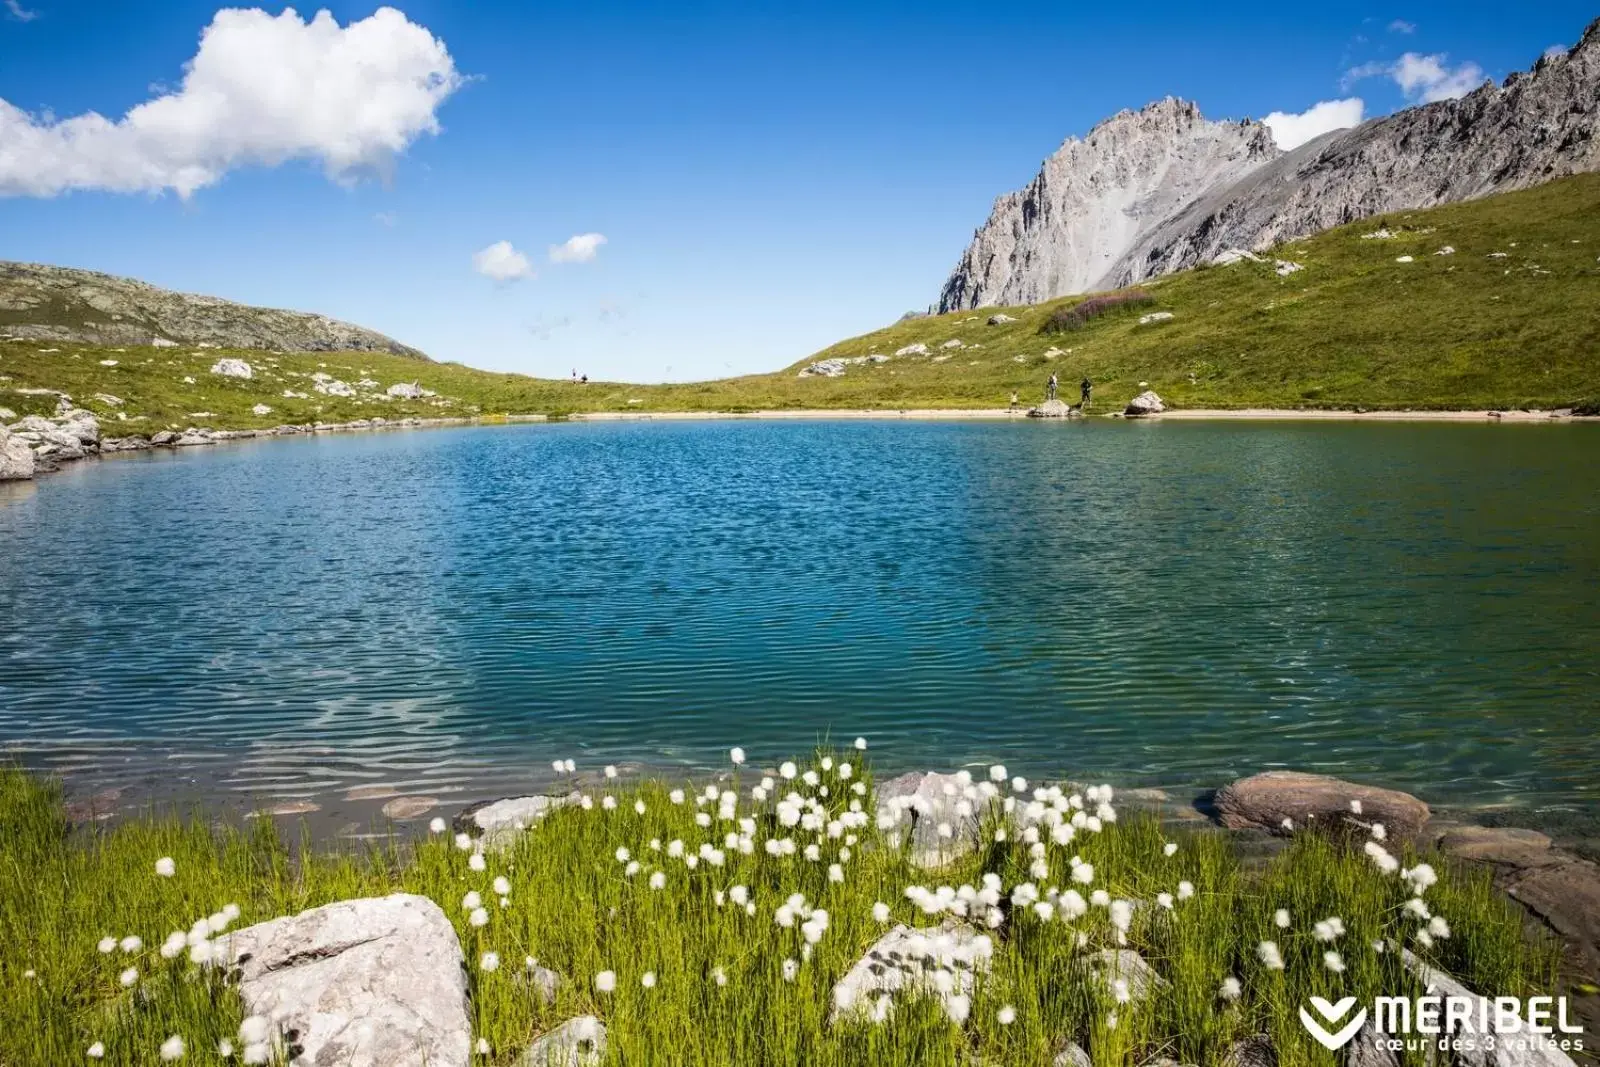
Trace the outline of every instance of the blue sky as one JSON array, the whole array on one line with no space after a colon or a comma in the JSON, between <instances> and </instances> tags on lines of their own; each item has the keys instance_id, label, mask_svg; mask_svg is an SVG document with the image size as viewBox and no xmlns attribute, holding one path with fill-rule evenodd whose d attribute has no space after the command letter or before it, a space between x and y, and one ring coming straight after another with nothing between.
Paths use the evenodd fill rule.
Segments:
<instances>
[{"instance_id":1,"label":"blue sky","mask_svg":"<svg viewBox=\"0 0 1600 1067\"><path fill-rule=\"evenodd\" d=\"M1528 66L1549 46L1572 44L1596 11L1584 3L1143 4L1131 12L1066 3L695 4L399 2L399 14L372 23L374 4L334 3L318 35L273 4L216 32L187 88L184 77L217 4L0 0L0 140L0 257L93 268L242 301L322 312L381 330L442 358L500 370L649 381L770 370L928 304L996 195L1024 184L1059 142L1114 112L1172 94L1194 99L1211 118L1303 112L1322 101L1380 116L1415 100ZM124 129L56 125L90 111L117 122L133 107L180 90ZM588 261L551 262L550 248L580 234L603 234ZM475 257L503 240L513 251L478 260L501 280L475 270Z\"/></svg>"}]
</instances>

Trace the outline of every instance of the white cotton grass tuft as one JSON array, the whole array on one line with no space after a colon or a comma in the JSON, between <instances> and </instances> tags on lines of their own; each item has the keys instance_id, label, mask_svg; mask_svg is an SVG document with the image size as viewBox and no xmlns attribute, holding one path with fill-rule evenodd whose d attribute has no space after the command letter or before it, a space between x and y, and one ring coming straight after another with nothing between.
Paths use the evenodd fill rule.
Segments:
<instances>
[{"instance_id":1,"label":"white cotton grass tuft","mask_svg":"<svg viewBox=\"0 0 1600 1067\"><path fill-rule=\"evenodd\" d=\"M945 1002L946 1011L952 1021L959 1026L965 1023L970 1014L971 1006L971 1001L969 997L963 994L956 994L947 998Z\"/></svg>"},{"instance_id":2,"label":"white cotton grass tuft","mask_svg":"<svg viewBox=\"0 0 1600 1067\"><path fill-rule=\"evenodd\" d=\"M783 980L787 982L794 982L798 975L799 967L799 963L792 958L788 958L783 961L781 969Z\"/></svg>"},{"instance_id":3,"label":"white cotton grass tuft","mask_svg":"<svg viewBox=\"0 0 1600 1067\"><path fill-rule=\"evenodd\" d=\"M119 976L119 984L125 988L130 988L136 984L138 980L139 973L136 967L127 967Z\"/></svg>"},{"instance_id":4,"label":"white cotton grass tuft","mask_svg":"<svg viewBox=\"0 0 1600 1067\"><path fill-rule=\"evenodd\" d=\"M429 824L429 829L432 834L441 834L446 831L447 825L444 819L440 817L434 817Z\"/></svg>"},{"instance_id":5,"label":"white cotton grass tuft","mask_svg":"<svg viewBox=\"0 0 1600 1067\"><path fill-rule=\"evenodd\" d=\"M175 862L171 856L156 859L154 867L155 872L158 876L170 878L174 876L176 872Z\"/></svg>"},{"instance_id":6,"label":"white cotton grass tuft","mask_svg":"<svg viewBox=\"0 0 1600 1067\"><path fill-rule=\"evenodd\" d=\"M242 1042L248 1045L256 1045L266 1043L271 1035L271 1026L267 1018L260 1015L251 1015L241 1022L238 1032L238 1036Z\"/></svg>"},{"instance_id":7,"label":"white cotton grass tuft","mask_svg":"<svg viewBox=\"0 0 1600 1067\"><path fill-rule=\"evenodd\" d=\"M1257 949L1258 958L1267 969L1280 971L1284 969L1284 962L1279 948L1276 942L1268 940L1260 943Z\"/></svg>"},{"instance_id":8,"label":"white cotton grass tuft","mask_svg":"<svg viewBox=\"0 0 1600 1067\"><path fill-rule=\"evenodd\" d=\"M481 907L473 909L470 913L468 919L469 924L477 929L487 925L489 919L487 911Z\"/></svg>"},{"instance_id":9,"label":"white cotton grass tuft","mask_svg":"<svg viewBox=\"0 0 1600 1067\"><path fill-rule=\"evenodd\" d=\"M602 970L596 974L594 982L597 991L603 993L612 993L616 986L616 976L614 971L608 970Z\"/></svg>"},{"instance_id":10,"label":"white cotton grass tuft","mask_svg":"<svg viewBox=\"0 0 1600 1067\"><path fill-rule=\"evenodd\" d=\"M866 751L868 744L865 737L858 736L854 742L854 748L859 751Z\"/></svg>"},{"instance_id":11,"label":"white cotton grass tuft","mask_svg":"<svg viewBox=\"0 0 1600 1067\"><path fill-rule=\"evenodd\" d=\"M746 761L746 755L745 750L741 747L733 747L729 753L730 760L735 766L743 765Z\"/></svg>"},{"instance_id":12,"label":"white cotton grass tuft","mask_svg":"<svg viewBox=\"0 0 1600 1067\"><path fill-rule=\"evenodd\" d=\"M85 1054L88 1058L97 1059L102 1059L105 1055L105 1047L102 1042L96 1041L88 1047Z\"/></svg>"},{"instance_id":13,"label":"white cotton grass tuft","mask_svg":"<svg viewBox=\"0 0 1600 1067\"><path fill-rule=\"evenodd\" d=\"M1171 857L1177 853L1179 845L1175 842L1167 842L1162 849L1165 857Z\"/></svg>"},{"instance_id":14,"label":"white cotton grass tuft","mask_svg":"<svg viewBox=\"0 0 1600 1067\"><path fill-rule=\"evenodd\" d=\"M480 1037L476 1044L477 1055L486 1056L490 1055L492 1050L487 1038Z\"/></svg>"},{"instance_id":15,"label":"white cotton grass tuft","mask_svg":"<svg viewBox=\"0 0 1600 1067\"><path fill-rule=\"evenodd\" d=\"M1324 965L1330 971L1334 973L1342 973L1345 969L1345 964L1343 958L1337 951L1329 950L1323 954Z\"/></svg>"},{"instance_id":16,"label":"white cotton grass tuft","mask_svg":"<svg viewBox=\"0 0 1600 1067\"><path fill-rule=\"evenodd\" d=\"M232 1042L227 1037L219 1040L217 1048L219 1057L224 1059L228 1059L232 1057L234 1053L234 1047Z\"/></svg>"},{"instance_id":17,"label":"white cotton grass tuft","mask_svg":"<svg viewBox=\"0 0 1600 1067\"><path fill-rule=\"evenodd\" d=\"M481 907L482 903L482 899L480 895L477 891L470 891L463 896L462 905L463 910L470 912Z\"/></svg>"},{"instance_id":18,"label":"white cotton grass tuft","mask_svg":"<svg viewBox=\"0 0 1600 1067\"><path fill-rule=\"evenodd\" d=\"M654 989L657 983L657 977L654 971L646 971L641 977L641 987L648 989Z\"/></svg>"},{"instance_id":19,"label":"white cotton grass tuft","mask_svg":"<svg viewBox=\"0 0 1600 1067\"><path fill-rule=\"evenodd\" d=\"M454 837L453 841L456 848L461 851L471 851L473 847L473 841L469 834L462 832L458 832Z\"/></svg>"},{"instance_id":20,"label":"white cotton grass tuft","mask_svg":"<svg viewBox=\"0 0 1600 1067\"><path fill-rule=\"evenodd\" d=\"M653 890L660 890L664 888L666 884L666 874L662 871L655 871L650 875L648 885Z\"/></svg>"},{"instance_id":21,"label":"white cotton grass tuft","mask_svg":"<svg viewBox=\"0 0 1600 1067\"><path fill-rule=\"evenodd\" d=\"M486 951L481 955L479 963L481 970L486 973L492 973L498 970L500 965L500 959L499 954L493 951Z\"/></svg>"},{"instance_id":22,"label":"white cotton grass tuft","mask_svg":"<svg viewBox=\"0 0 1600 1067\"><path fill-rule=\"evenodd\" d=\"M1186 900L1194 896L1195 888L1191 882L1185 880L1178 883L1176 898L1180 901Z\"/></svg>"},{"instance_id":23,"label":"white cotton grass tuft","mask_svg":"<svg viewBox=\"0 0 1600 1067\"><path fill-rule=\"evenodd\" d=\"M1341 918L1334 916L1314 923L1313 932L1317 940L1330 943L1345 934L1345 926Z\"/></svg>"},{"instance_id":24,"label":"white cotton grass tuft","mask_svg":"<svg viewBox=\"0 0 1600 1067\"><path fill-rule=\"evenodd\" d=\"M504 897L509 895L511 889L509 881L505 876L497 876L492 883L492 887L496 895Z\"/></svg>"},{"instance_id":25,"label":"white cotton grass tuft","mask_svg":"<svg viewBox=\"0 0 1600 1067\"><path fill-rule=\"evenodd\" d=\"M1234 976L1228 976L1223 981L1219 989L1219 996L1226 1001L1236 1000L1240 997L1242 990L1241 982Z\"/></svg>"},{"instance_id":26,"label":"white cotton grass tuft","mask_svg":"<svg viewBox=\"0 0 1600 1067\"><path fill-rule=\"evenodd\" d=\"M615 765L605 765L603 769L604 777L608 779L615 779L619 775Z\"/></svg>"},{"instance_id":27,"label":"white cotton grass tuft","mask_svg":"<svg viewBox=\"0 0 1600 1067\"><path fill-rule=\"evenodd\" d=\"M486 861L484 855L478 852L473 852L469 857L468 865L471 870L475 872L483 872L486 868Z\"/></svg>"},{"instance_id":28,"label":"white cotton grass tuft","mask_svg":"<svg viewBox=\"0 0 1600 1067\"><path fill-rule=\"evenodd\" d=\"M160 1058L164 1061L171 1062L181 1059L186 1054L186 1045L183 1038L178 1035L172 1035L160 1046L159 1051Z\"/></svg>"},{"instance_id":29,"label":"white cotton grass tuft","mask_svg":"<svg viewBox=\"0 0 1600 1067\"><path fill-rule=\"evenodd\" d=\"M1276 927L1280 929L1288 929L1291 924L1291 919L1289 910L1285 908L1280 908L1275 911L1273 920Z\"/></svg>"}]
</instances>

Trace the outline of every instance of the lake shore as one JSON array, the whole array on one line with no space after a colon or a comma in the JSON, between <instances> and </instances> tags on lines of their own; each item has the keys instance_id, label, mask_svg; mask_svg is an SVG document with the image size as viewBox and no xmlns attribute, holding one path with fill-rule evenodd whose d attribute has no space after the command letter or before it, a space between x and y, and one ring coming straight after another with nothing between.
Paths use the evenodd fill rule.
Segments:
<instances>
[{"instance_id":1,"label":"lake shore","mask_svg":"<svg viewBox=\"0 0 1600 1067\"><path fill-rule=\"evenodd\" d=\"M1600 417L1536 411L1427 411L1364 411L1329 409L1285 409L1245 408L1241 409L1192 409L1170 410L1158 415L1136 417L1141 421L1204 420L1320 421L1337 420L1360 421L1503 422L1535 423L1600 422ZM1027 409L985 408L832 409L810 408L730 412L708 411L630 411L575 413L565 417L566 421L604 422L623 421L732 419L785 420L875 419L884 420L1021 420L1029 418ZM1126 417L1120 412L1096 412L1087 417L1109 419ZM525 416L510 416L513 421L530 418Z\"/></svg>"}]
</instances>

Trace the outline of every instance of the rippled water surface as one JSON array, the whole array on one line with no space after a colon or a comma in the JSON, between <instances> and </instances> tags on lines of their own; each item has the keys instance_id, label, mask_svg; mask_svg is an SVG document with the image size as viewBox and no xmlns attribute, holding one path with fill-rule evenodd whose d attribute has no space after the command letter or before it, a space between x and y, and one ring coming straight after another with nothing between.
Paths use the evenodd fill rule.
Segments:
<instances>
[{"instance_id":1,"label":"rippled water surface","mask_svg":"<svg viewBox=\"0 0 1600 1067\"><path fill-rule=\"evenodd\" d=\"M0 739L23 759L95 784L185 785L257 798L324 797L364 783L466 798L540 780L552 758L708 767L736 743L771 762L823 738L870 737L880 768L1002 760L1016 772L1108 775L1127 784L1204 785L1272 765L1321 770L1411 787L1437 800L1595 808L1600 797L1600 434L1594 427L1212 423L1054 425L872 422L666 422L471 428L250 443L86 463L30 486L0 486Z\"/></svg>"}]
</instances>

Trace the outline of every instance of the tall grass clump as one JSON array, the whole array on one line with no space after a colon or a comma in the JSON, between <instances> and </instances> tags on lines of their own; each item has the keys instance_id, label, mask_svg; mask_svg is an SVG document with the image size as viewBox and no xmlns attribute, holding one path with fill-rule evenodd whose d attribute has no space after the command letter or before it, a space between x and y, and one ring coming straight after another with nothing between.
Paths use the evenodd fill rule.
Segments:
<instances>
[{"instance_id":1,"label":"tall grass clump","mask_svg":"<svg viewBox=\"0 0 1600 1067\"><path fill-rule=\"evenodd\" d=\"M1058 308L1047 316L1039 331L1048 335L1073 331L1081 328L1094 319L1113 313L1124 313L1156 303L1155 296L1141 289L1133 288L1089 297L1074 304Z\"/></svg>"},{"instance_id":2,"label":"tall grass clump","mask_svg":"<svg viewBox=\"0 0 1600 1067\"><path fill-rule=\"evenodd\" d=\"M1098 1064L1136 1067L1158 1057L1218 1064L1237 1040L1266 1033L1285 1064L1334 1065L1334 1057L1305 1037L1295 1011L1309 996L1400 995L1416 987L1400 956L1410 950L1490 994L1546 990L1554 979L1549 946L1525 943L1511 909L1482 880L1434 870L1426 858L1304 834L1257 874L1242 869L1223 834L1169 828L1152 814L1118 809L1109 785L1079 790L1010 779L1003 768L948 778L953 803L972 816L977 844L934 871L910 862L907 807L880 801L862 750L824 751L765 773L742 767L713 783L603 780L502 847L448 833L440 819L423 839L352 850L291 845L264 819L243 830L165 814L75 830L64 821L58 788L13 770L0 773L0 1064L86 1063L151 1064L181 1041L184 1064L238 1063L255 1025L209 947L223 931L333 901L403 891L429 896L451 920L464 952L476 1064L513 1065L536 1036L579 1014L597 1014L608 1028L607 1063L810 1065L1049 1065L1070 1040ZM899 995L840 996L836 986L869 947L899 925L911 929L915 977ZM250 1044L255 1061L283 1062L282 1041ZM532 979L546 968L561 976L551 997L540 996ZM1117 953L1138 953L1150 975L1126 971Z\"/></svg>"}]
</instances>

